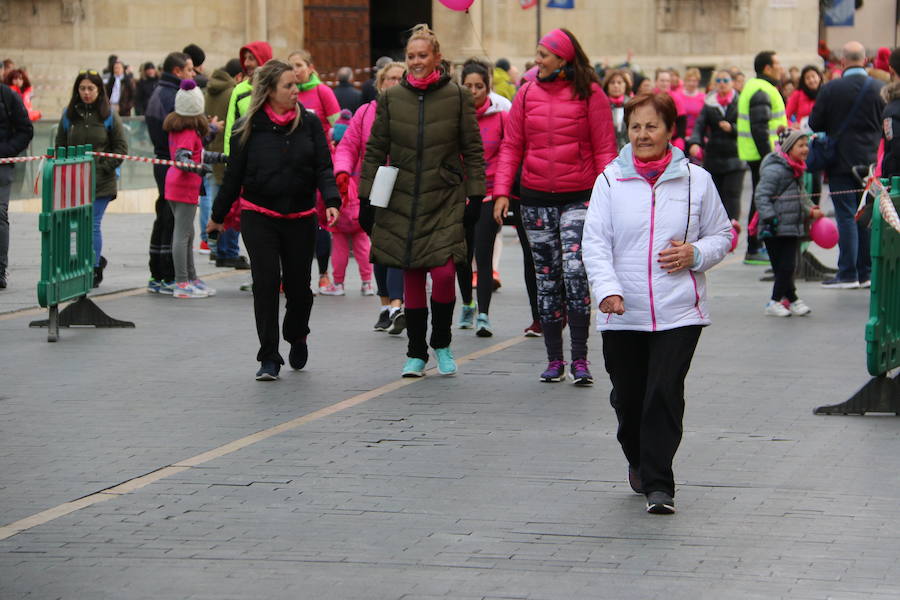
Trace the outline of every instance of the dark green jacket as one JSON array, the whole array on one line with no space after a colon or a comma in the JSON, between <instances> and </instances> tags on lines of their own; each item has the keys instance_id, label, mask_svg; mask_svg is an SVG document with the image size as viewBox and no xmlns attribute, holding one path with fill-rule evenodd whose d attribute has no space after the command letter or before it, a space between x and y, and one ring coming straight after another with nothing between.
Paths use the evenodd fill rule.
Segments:
<instances>
[{"instance_id":1,"label":"dark green jacket","mask_svg":"<svg viewBox=\"0 0 900 600\"><path fill-rule=\"evenodd\" d=\"M65 130L62 120L57 129L56 146L73 146L91 144L94 151L127 154L127 145L123 125L118 115L112 112L112 125L108 131L94 106L89 106L79 103L75 105L76 115L68 115L69 127ZM121 159L95 158L95 197L116 197L117 191L116 169L121 163Z\"/></svg>"},{"instance_id":2,"label":"dark green jacket","mask_svg":"<svg viewBox=\"0 0 900 600\"><path fill-rule=\"evenodd\" d=\"M205 114L210 117L218 117L224 129L231 93L236 85L235 80L223 69L217 69L212 75L204 91L205 97ZM225 140L225 131L220 131L208 145L208 150L218 152L224 152ZM213 168L213 175L220 186L224 180L225 164L215 164Z\"/></svg>"},{"instance_id":3,"label":"dark green jacket","mask_svg":"<svg viewBox=\"0 0 900 600\"><path fill-rule=\"evenodd\" d=\"M405 81L385 91L379 99L376 117L367 144L359 191L360 198L368 198L377 168L387 163L400 169L388 208L376 208L372 240L372 261L381 265L403 268L428 268L444 265L450 257L458 264L466 261L466 251L463 218L467 195L483 197L486 192L482 143L471 92L444 76L426 90L417 90Z\"/></svg>"}]
</instances>

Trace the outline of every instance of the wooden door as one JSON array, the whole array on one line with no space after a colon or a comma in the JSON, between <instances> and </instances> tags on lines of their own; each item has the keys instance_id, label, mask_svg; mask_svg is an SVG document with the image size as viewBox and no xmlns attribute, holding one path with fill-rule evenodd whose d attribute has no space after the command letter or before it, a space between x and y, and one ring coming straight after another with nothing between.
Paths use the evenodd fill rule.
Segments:
<instances>
[{"instance_id":1,"label":"wooden door","mask_svg":"<svg viewBox=\"0 0 900 600\"><path fill-rule=\"evenodd\" d=\"M349 66L355 70L370 67L372 63L370 52L369 0L304 0L304 44L306 49L311 52L318 72L323 80L334 80L334 71L343 66ZM363 81L369 78L369 73L357 71L356 81Z\"/></svg>"}]
</instances>

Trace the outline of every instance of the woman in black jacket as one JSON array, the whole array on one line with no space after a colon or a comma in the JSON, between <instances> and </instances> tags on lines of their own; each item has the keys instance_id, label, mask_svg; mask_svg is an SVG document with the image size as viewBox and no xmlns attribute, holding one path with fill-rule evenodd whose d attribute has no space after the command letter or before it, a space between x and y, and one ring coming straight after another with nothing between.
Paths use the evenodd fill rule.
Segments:
<instances>
[{"instance_id":1,"label":"woman in black jacket","mask_svg":"<svg viewBox=\"0 0 900 600\"><path fill-rule=\"evenodd\" d=\"M715 76L715 90L709 94L695 124L692 134L687 141L688 153L693 159L698 159L702 152L703 166L712 176L714 183L733 226L739 229L740 206L744 175L745 163L738 158L736 124L738 108L738 93L734 90L732 78L728 70L719 70Z\"/></svg>"},{"instance_id":2,"label":"woman in black jacket","mask_svg":"<svg viewBox=\"0 0 900 600\"><path fill-rule=\"evenodd\" d=\"M222 224L233 203L241 196L241 229L251 261L255 317L260 346L257 359L262 364L255 377L261 381L277 380L283 360L278 350L279 308L279 289L282 285L287 302L282 336L291 346L289 362L293 369L303 369L307 360L307 339L313 295L309 284L316 237L316 189L325 198L327 222L331 225L339 216L340 198L333 176L331 156L321 124L297 100L298 93L291 65L273 59L257 70L250 107L231 137L231 152L223 183L215 200L207 232L223 231Z\"/></svg>"},{"instance_id":3,"label":"woman in black jacket","mask_svg":"<svg viewBox=\"0 0 900 600\"><path fill-rule=\"evenodd\" d=\"M140 77L136 83L135 92L135 102L134 107L136 115L144 115L150 98L159 81L159 76L155 65L151 62L147 62L142 65Z\"/></svg>"}]
</instances>

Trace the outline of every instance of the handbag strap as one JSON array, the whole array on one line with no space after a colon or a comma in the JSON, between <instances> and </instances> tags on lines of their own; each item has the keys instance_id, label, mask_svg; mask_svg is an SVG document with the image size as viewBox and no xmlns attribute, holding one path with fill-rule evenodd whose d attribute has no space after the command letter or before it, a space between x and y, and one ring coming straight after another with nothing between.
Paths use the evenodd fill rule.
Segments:
<instances>
[{"instance_id":1,"label":"handbag strap","mask_svg":"<svg viewBox=\"0 0 900 600\"><path fill-rule=\"evenodd\" d=\"M861 101L871 83L872 79L866 75L866 79L860 91L856 97L850 111L840 128L832 138L835 140L839 139L843 134L849 125L856 113L861 103Z\"/></svg>"}]
</instances>

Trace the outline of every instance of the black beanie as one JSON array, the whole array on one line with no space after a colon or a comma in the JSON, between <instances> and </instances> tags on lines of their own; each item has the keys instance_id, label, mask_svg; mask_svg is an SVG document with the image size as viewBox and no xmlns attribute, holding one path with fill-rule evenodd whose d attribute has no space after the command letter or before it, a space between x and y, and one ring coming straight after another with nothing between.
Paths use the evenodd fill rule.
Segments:
<instances>
[{"instance_id":1,"label":"black beanie","mask_svg":"<svg viewBox=\"0 0 900 600\"><path fill-rule=\"evenodd\" d=\"M231 77L235 77L242 72L241 64L239 59L235 58L229 60L224 67L225 72Z\"/></svg>"},{"instance_id":2,"label":"black beanie","mask_svg":"<svg viewBox=\"0 0 900 600\"><path fill-rule=\"evenodd\" d=\"M190 44L183 49L183 53L187 54L191 59L195 67L203 65L206 57L205 53L200 47L195 44Z\"/></svg>"}]
</instances>

